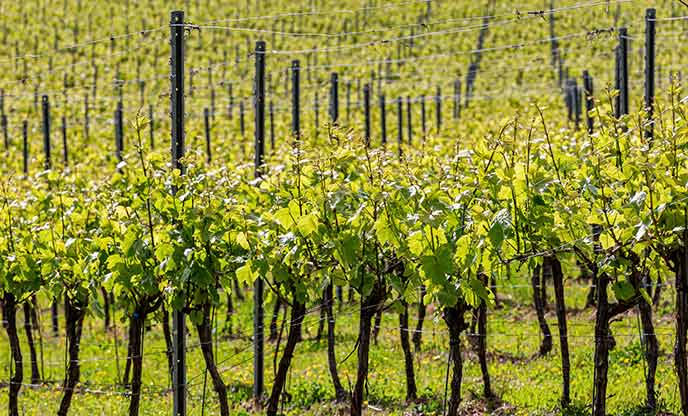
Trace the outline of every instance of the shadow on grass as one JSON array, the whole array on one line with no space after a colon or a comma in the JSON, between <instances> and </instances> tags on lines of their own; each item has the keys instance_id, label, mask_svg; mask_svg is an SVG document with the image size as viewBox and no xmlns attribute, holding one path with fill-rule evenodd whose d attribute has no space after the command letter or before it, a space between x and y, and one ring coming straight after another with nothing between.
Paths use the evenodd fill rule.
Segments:
<instances>
[{"instance_id":1,"label":"shadow on grass","mask_svg":"<svg viewBox=\"0 0 688 416\"><path fill-rule=\"evenodd\" d=\"M632 405L613 416L675 416L675 414L666 410L666 404L661 401L658 404L657 409L653 409L646 406L644 403L640 404ZM591 416L591 405L587 403L577 402L571 404L567 407L560 410L555 410L553 414L560 414L563 416Z\"/></svg>"}]
</instances>

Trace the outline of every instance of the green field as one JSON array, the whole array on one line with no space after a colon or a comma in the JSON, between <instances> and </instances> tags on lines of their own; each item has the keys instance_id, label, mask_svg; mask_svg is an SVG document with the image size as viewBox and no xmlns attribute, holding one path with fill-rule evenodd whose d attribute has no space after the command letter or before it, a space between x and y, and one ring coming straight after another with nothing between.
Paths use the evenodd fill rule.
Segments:
<instances>
[{"instance_id":1,"label":"green field","mask_svg":"<svg viewBox=\"0 0 688 416\"><path fill-rule=\"evenodd\" d=\"M169 1L34 0L0 3L0 297L5 327L0 333L0 406L12 416L56 414L74 385L69 415L160 415L172 413L173 393L165 334L172 310L187 313L187 415L357 415L356 406L368 415L676 415L688 412L688 354L683 350L688 322L688 300L676 295L688 279L688 100L682 87L688 28L688 6L679 0L453 1L447 0ZM170 14L184 9L184 154L170 164L172 75ZM280 342L265 341L265 391L257 403L253 395L253 284L265 281L265 335L276 299L284 303L277 321ZM334 303L336 364L348 400L337 401L328 363L327 324L318 340L324 298L332 287L343 287L345 301ZM255 166L256 56L266 60L264 159ZM563 362L554 287L563 278L570 359L570 401L562 403ZM645 104L646 8L657 10L653 114ZM540 356L542 316L538 320L539 269L548 287L546 315L554 349ZM39 327L30 331L37 349L40 379L32 383L24 309L35 305ZM615 48L627 45L628 90L623 95L616 87ZM414 335L420 303L427 308L420 351L402 348L401 334ZM300 60L300 131L293 128L293 60ZM367 374L363 367L369 319L384 309L378 336L370 345ZM124 379L129 345L140 345L141 375ZM282 359L287 369L277 411L267 404ZM418 397L408 402L405 357L412 355ZM216 366L230 409L222 409L211 375ZM331 74L338 73L338 120L332 120ZM50 304L59 298L59 332L52 333ZM609 362L606 396L596 396L602 369ZM365 91L370 92L370 133L366 138ZM282 358L290 335L296 343L292 361ZM615 342L605 360L606 330L608 324ZM484 394L483 376L489 372L494 397ZM584 93L584 71L593 78L592 96ZM590 285L601 287L592 306L586 299ZM656 403L651 402L645 380L653 377ZM463 358L463 375L458 374L451 353ZM472 322L486 312L486 333ZM657 339L656 371L651 371L653 338ZM408 329L400 328L400 317L408 307ZM255 52L258 40L266 41L266 53ZM236 311L228 323L228 295ZM208 329L208 342L199 338L198 328ZM627 95L630 111L617 113ZM108 329L104 323L106 309L113 315ZM450 336L453 318L460 336ZM22 378L14 370L23 363Z\"/></svg>"}]
</instances>

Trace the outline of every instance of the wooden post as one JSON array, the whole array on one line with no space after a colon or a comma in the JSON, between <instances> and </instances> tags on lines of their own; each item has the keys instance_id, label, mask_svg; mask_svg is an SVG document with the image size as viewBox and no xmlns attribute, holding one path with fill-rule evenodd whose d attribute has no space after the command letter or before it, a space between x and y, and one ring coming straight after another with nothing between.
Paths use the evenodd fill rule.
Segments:
<instances>
[{"instance_id":1,"label":"wooden post","mask_svg":"<svg viewBox=\"0 0 688 416\"><path fill-rule=\"evenodd\" d=\"M254 176L259 179L262 175L264 159L265 143L265 54L266 46L264 41L257 41L255 48L255 98L254 102L255 122L255 145ZM254 352L254 377L253 394L255 400L259 401L263 395L264 385L264 318L263 297L264 285L263 276L258 276L254 283L254 336L253 340Z\"/></svg>"},{"instance_id":2,"label":"wooden post","mask_svg":"<svg viewBox=\"0 0 688 416\"><path fill-rule=\"evenodd\" d=\"M656 9L651 8L646 10L646 16L645 21L646 25L645 54L645 109L647 113L647 122L645 130L645 138L651 142L654 136L654 109L655 87L655 36L656 30L655 25L656 13Z\"/></svg>"},{"instance_id":3,"label":"wooden post","mask_svg":"<svg viewBox=\"0 0 688 416\"><path fill-rule=\"evenodd\" d=\"M171 69L171 133L172 139L171 143L172 169L179 169L182 174L186 171L180 161L184 154L184 69L185 51L184 38L185 24L183 11L172 11L171 16L171 57L170 61ZM173 416L186 416L186 342L185 315L182 310L174 310L173 315L173 393Z\"/></svg>"}]
</instances>

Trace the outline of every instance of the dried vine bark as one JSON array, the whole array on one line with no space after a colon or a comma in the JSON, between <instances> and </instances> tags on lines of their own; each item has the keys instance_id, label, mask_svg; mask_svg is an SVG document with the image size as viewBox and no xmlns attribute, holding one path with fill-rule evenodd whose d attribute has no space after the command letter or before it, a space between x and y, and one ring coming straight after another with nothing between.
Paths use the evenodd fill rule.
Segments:
<instances>
[{"instance_id":1,"label":"dried vine bark","mask_svg":"<svg viewBox=\"0 0 688 416\"><path fill-rule=\"evenodd\" d=\"M445 307L443 311L443 318L449 330L449 342L450 346L449 355L449 359L452 366L452 376L450 386L450 397L447 404L448 416L459 416L459 407L461 400L462 364L460 337L461 333L468 328L464 315L468 308L465 303L459 301L455 306L449 307Z\"/></svg>"},{"instance_id":2,"label":"dried vine bark","mask_svg":"<svg viewBox=\"0 0 688 416\"><path fill-rule=\"evenodd\" d=\"M327 327L327 346L328 366L335 391L336 400L341 402L349 399L349 395L342 385L338 374L336 357L335 352L335 319L333 313L333 288L331 282L325 289L324 297L326 301Z\"/></svg>"},{"instance_id":3,"label":"dried vine bark","mask_svg":"<svg viewBox=\"0 0 688 416\"><path fill-rule=\"evenodd\" d=\"M143 354L144 336L146 329L146 322L147 318L150 314L155 313L162 304L163 298L161 297L150 296L141 301L135 309L130 319L130 355L129 359L132 367L131 382L131 389L129 411L129 416L138 416L140 407L143 367Z\"/></svg>"},{"instance_id":4,"label":"dried vine bark","mask_svg":"<svg viewBox=\"0 0 688 416\"><path fill-rule=\"evenodd\" d=\"M274 342L277 338L277 322L279 318L279 314L282 303L280 298L276 297L273 307L271 319L269 327L269 333L268 342Z\"/></svg>"},{"instance_id":5,"label":"dried vine bark","mask_svg":"<svg viewBox=\"0 0 688 416\"><path fill-rule=\"evenodd\" d=\"M415 379L415 375L413 363L413 356L410 345L409 338L409 331L408 320L409 316L408 309L408 304L404 301L402 301L402 311L399 315L399 320L400 338L403 354L404 352L404 359L406 379L406 401L411 402L417 400L417 389Z\"/></svg>"},{"instance_id":6,"label":"dried vine bark","mask_svg":"<svg viewBox=\"0 0 688 416\"><path fill-rule=\"evenodd\" d=\"M483 381L483 390L485 398L492 398L494 395L491 389L491 385L487 360L487 303L483 300L480 304L477 311L478 341L477 339L478 351L478 355ZM487 285L488 279L486 275L479 274L483 284Z\"/></svg>"},{"instance_id":7,"label":"dried vine bark","mask_svg":"<svg viewBox=\"0 0 688 416\"><path fill-rule=\"evenodd\" d=\"M161 308L163 332L166 346L166 354L168 365L168 371L170 379L170 383L172 382L173 368L173 352L172 339L169 318L169 313L164 306Z\"/></svg>"},{"instance_id":8,"label":"dried vine bark","mask_svg":"<svg viewBox=\"0 0 688 416\"><path fill-rule=\"evenodd\" d=\"M545 318L545 313L543 304L541 298L540 282L541 280L540 276L544 271L542 265L536 265L531 276L531 283L533 291L533 301L537 316L538 322L543 338L540 345L539 353L542 357L552 350L552 338L550 329Z\"/></svg>"},{"instance_id":9,"label":"dried vine bark","mask_svg":"<svg viewBox=\"0 0 688 416\"><path fill-rule=\"evenodd\" d=\"M610 280L606 273L599 273L594 265L594 273L597 277L597 308L595 332L595 355L594 359L595 371L592 416L605 416L606 410L606 395L608 380L608 362L609 350L614 344L610 329L610 321L615 317L645 302L640 293L640 286L642 282L642 274L640 270L640 260L637 255L632 252L622 252L617 254L630 261L631 267L631 273L626 277L635 290L634 296L624 300L620 299L615 303L609 303L607 291ZM654 374L647 373L646 380L647 394L654 397ZM651 315L644 314L650 325L649 327L644 327L644 331L648 331L648 337L654 337L654 329L651 323ZM656 370L656 364L653 369Z\"/></svg>"},{"instance_id":10,"label":"dried vine bark","mask_svg":"<svg viewBox=\"0 0 688 416\"><path fill-rule=\"evenodd\" d=\"M130 338L129 343L130 347L129 352L128 363L131 363L132 370L131 381L131 393L129 409L129 416L138 416L139 412L141 397L141 390L143 351L143 344L144 326L146 315L144 311L137 309L130 319Z\"/></svg>"},{"instance_id":11,"label":"dried vine bark","mask_svg":"<svg viewBox=\"0 0 688 416\"><path fill-rule=\"evenodd\" d=\"M125 361L125 368L123 376L122 383L125 386L130 386L130 376L132 363L133 349L134 348L133 344L135 341L136 336L135 333L135 326L133 320L130 320L128 328L127 354Z\"/></svg>"},{"instance_id":12,"label":"dried vine bark","mask_svg":"<svg viewBox=\"0 0 688 416\"><path fill-rule=\"evenodd\" d=\"M220 406L220 414L223 416L229 416L229 409L226 386L223 381L214 359L213 346L211 319L211 307L209 303L202 306L203 319L201 323L196 326L200 345L208 373L210 374L214 389L217 395Z\"/></svg>"},{"instance_id":13,"label":"dried vine bark","mask_svg":"<svg viewBox=\"0 0 688 416\"><path fill-rule=\"evenodd\" d=\"M298 301L294 300L291 313L290 324L290 328L287 340L283 354L280 360L270 396L268 400L267 413L268 416L276 416L278 410L279 400L286 381L287 374L295 349L300 337L301 328L305 313L305 304Z\"/></svg>"},{"instance_id":14,"label":"dried vine bark","mask_svg":"<svg viewBox=\"0 0 688 416\"><path fill-rule=\"evenodd\" d=\"M685 246L673 251L670 258L675 275L676 283L676 338L674 348L674 363L677 376L681 403L681 410L684 415L688 415L688 354L686 348L688 326L688 250ZM684 234L684 243L688 240Z\"/></svg>"},{"instance_id":15,"label":"dried vine bark","mask_svg":"<svg viewBox=\"0 0 688 416\"><path fill-rule=\"evenodd\" d=\"M657 369L659 353L659 346L654 327L652 315L652 305L644 298L639 299L639 311L641 320L643 336L641 338L645 348L645 357L647 365L646 372L646 405L652 409L656 409L657 405L655 386L655 378ZM649 286L649 277L646 272L643 277L645 287Z\"/></svg>"},{"instance_id":16,"label":"dried vine bark","mask_svg":"<svg viewBox=\"0 0 688 416\"><path fill-rule=\"evenodd\" d=\"M412 341L414 345L415 351L420 351L422 342L422 338L423 326L427 309L424 303L424 299L427 290L425 285L421 285L419 291L418 314L418 318L415 330L412 337Z\"/></svg>"},{"instance_id":17,"label":"dried vine bark","mask_svg":"<svg viewBox=\"0 0 688 416\"><path fill-rule=\"evenodd\" d=\"M17 333L16 310L17 307L14 295L10 293L5 293L3 300L3 312L11 353L14 366L10 380L9 393L9 402L8 404L9 416L19 416L18 405L18 396L23 380L23 364L19 338Z\"/></svg>"},{"instance_id":18,"label":"dried vine bark","mask_svg":"<svg viewBox=\"0 0 688 416\"><path fill-rule=\"evenodd\" d=\"M58 412L58 416L67 416L74 390L79 381L80 373L79 351L83 325L83 321L87 307L87 303L67 297L65 304L65 318L67 339L69 344L68 353L69 362L61 401Z\"/></svg>"},{"instance_id":19,"label":"dried vine bark","mask_svg":"<svg viewBox=\"0 0 688 416\"><path fill-rule=\"evenodd\" d=\"M597 293L597 304L595 330L594 374L593 399L593 403L592 412L593 416L605 416L606 410L606 393L608 368L609 342L608 338L609 334L608 299L607 290L609 279L605 273L600 273L597 277L596 281Z\"/></svg>"},{"instance_id":20,"label":"dried vine bark","mask_svg":"<svg viewBox=\"0 0 688 416\"><path fill-rule=\"evenodd\" d=\"M109 323L111 322L110 315L110 301L108 293L105 287L101 287L101 293L103 297L103 305L104 321L104 325L105 331L109 330L111 324Z\"/></svg>"},{"instance_id":21,"label":"dried vine bark","mask_svg":"<svg viewBox=\"0 0 688 416\"><path fill-rule=\"evenodd\" d=\"M324 333L326 317L326 310L325 299L323 298L320 303L319 316L318 329L317 327L316 339L318 342L321 340Z\"/></svg>"},{"instance_id":22,"label":"dried vine bark","mask_svg":"<svg viewBox=\"0 0 688 416\"><path fill-rule=\"evenodd\" d=\"M662 280L658 279L657 278L655 285L652 300L653 306L658 307L661 300L661 294L663 283L662 285Z\"/></svg>"},{"instance_id":23,"label":"dried vine bark","mask_svg":"<svg viewBox=\"0 0 688 416\"><path fill-rule=\"evenodd\" d=\"M24 327L30 352L31 368L31 383L36 384L40 383L40 372L38 366L38 361L35 344L33 336L32 312L33 308L30 302L26 301L23 305L24 319Z\"/></svg>"},{"instance_id":24,"label":"dried vine bark","mask_svg":"<svg viewBox=\"0 0 688 416\"><path fill-rule=\"evenodd\" d=\"M564 408L570 404L570 362L567 329L566 304L565 303L562 266L557 257L553 256L545 259L550 265L552 272L553 283L555 296L555 301L559 335L562 365L562 390L561 403Z\"/></svg>"},{"instance_id":25,"label":"dried vine bark","mask_svg":"<svg viewBox=\"0 0 688 416\"><path fill-rule=\"evenodd\" d=\"M359 320L359 335L357 376L352 397L351 408L351 416L361 416L362 412L364 397L364 385L367 379L369 362L369 353L371 337L371 325L373 317L377 312L386 295L386 288L380 280L376 279L370 294L362 297Z\"/></svg>"}]
</instances>

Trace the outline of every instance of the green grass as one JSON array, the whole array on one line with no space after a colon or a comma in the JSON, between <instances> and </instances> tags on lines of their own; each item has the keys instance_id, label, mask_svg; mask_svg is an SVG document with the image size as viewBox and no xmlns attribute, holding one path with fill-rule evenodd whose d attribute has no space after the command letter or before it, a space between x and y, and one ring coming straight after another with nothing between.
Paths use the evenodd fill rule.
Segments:
<instances>
[{"instance_id":1,"label":"green grass","mask_svg":"<svg viewBox=\"0 0 688 416\"><path fill-rule=\"evenodd\" d=\"M465 338L464 345L463 405L467 414L481 414L490 411L496 414L541 415L564 414L573 416L588 414L592 391L594 310L581 310L587 289L582 282L569 281L566 290L569 321L573 406L562 411L558 405L561 386L561 368L556 321L553 311L548 311L547 318L554 337L554 350L546 357L536 357L540 340L536 317L530 303L530 291L526 286L500 291L504 309L490 309L488 323L488 346L490 374L498 400L487 404L482 397L482 381L476 355ZM398 317L391 312L384 315L378 344L371 347L367 402L371 415L442 414L448 343L444 323L436 312L429 316L424 328L422 352L415 355L417 383L420 397L417 403L404 404L405 386L402 352L399 344ZM101 321L91 316L86 319L82 350L82 388L92 391L77 393L72 405L72 415L122 415L127 413L128 399L125 388L116 386L118 373L113 332L105 333ZM290 401L283 406L286 415L326 415L347 413L347 406L334 404L326 357L326 343L314 341L319 313L313 312L304 321L304 341L298 345L287 385ZM635 313L631 313L612 325L618 346L610 353L608 413L615 416L648 415L643 407L644 391L644 364ZM251 334L251 304L244 302L234 322L244 337L217 339L217 358L230 394L233 414L245 415L261 414L253 410L251 398L252 368L252 348L245 336ZM53 382L36 388L22 387L20 404L25 415L55 414L60 398L59 382L63 376L64 340L49 335L48 309L42 311L45 377ZM161 328L154 328L146 334L141 415L168 415L172 409ZM677 413L679 401L671 353L673 346L673 320L670 314L670 291L666 289L664 303L655 319L661 350L657 379L657 389L662 412ZM188 339L189 415L200 415L202 411L204 364L198 348L196 334L193 330ZM344 305L337 317L337 355L340 362L349 354L356 343L357 305ZM340 376L346 388L355 382L356 353L340 365ZM119 371L123 372L126 328L122 322L117 322ZM214 392L208 379L204 414L217 414L218 410ZM274 344L266 344L266 378L269 389L273 373ZM4 380L8 377L9 353L4 333L0 356ZM1 390L0 405L7 405L7 387ZM23 351L28 362L28 351L22 330ZM525 280L512 283L525 286ZM218 311L218 317L224 317L224 311ZM225 324L219 319L219 330ZM25 369L25 381L30 373Z\"/></svg>"}]
</instances>

